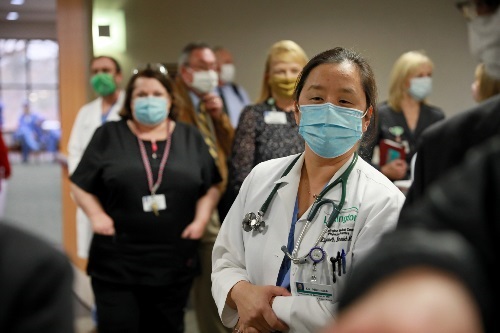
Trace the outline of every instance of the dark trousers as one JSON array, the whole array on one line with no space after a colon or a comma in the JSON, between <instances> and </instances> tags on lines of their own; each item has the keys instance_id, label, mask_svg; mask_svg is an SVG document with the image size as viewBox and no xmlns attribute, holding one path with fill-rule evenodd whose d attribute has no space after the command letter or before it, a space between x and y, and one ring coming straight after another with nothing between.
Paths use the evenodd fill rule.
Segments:
<instances>
[{"instance_id":1,"label":"dark trousers","mask_svg":"<svg viewBox=\"0 0 500 333\"><path fill-rule=\"evenodd\" d=\"M192 283L192 278L184 278L170 285L160 286L123 285L92 278L92 286L95 298L97 313L98 333L148 333L162 332L184 333L184 312Z\"/></svg>"}]
</instances>

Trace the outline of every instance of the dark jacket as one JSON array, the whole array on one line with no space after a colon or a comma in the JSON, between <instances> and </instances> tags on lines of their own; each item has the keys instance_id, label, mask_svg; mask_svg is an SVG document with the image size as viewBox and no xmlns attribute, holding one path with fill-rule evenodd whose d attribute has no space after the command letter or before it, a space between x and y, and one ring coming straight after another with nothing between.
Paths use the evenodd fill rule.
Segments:
<instances>
[{"instance_id":1,"label":"dark jacket","mask_svg":"<svg viewBox=\"0 0 500 333\"><path fill-rule=\"evenodd\" d=\"M417 150L417 156L414 173L414 180L408 193L403 209L417 201L424 193L430 184L445 174L452 168L460 164L463 160L465 155L470 148L482 143L496 134L500 133L500 95L496 95L473 108L446 120L433 125L423 132Z\"/></svg>"},{"instance_id":2,"label":"dark jacket","mask_svg":"<svg viewBox=\"0 0 500 333\"><path fill-rule=\"evenodd\" d=\"M33 333L37 332L64 333L74 333L73 295L72 290L73 276L71 266L67 258L64 254L38 238L18 229L0 222L0 332L11 333Z\"/></svg>"},{"instance_id":3,"label":"dark jacket","mask_svg":"<svg viewBox=\"0 0 500 333\"><path fill-rule=\"evenodd\" d=\"M497 202L500 197L500 136L497 136L467 156L465 164L431 186L422 200L402 212L396 231L385 236L367 259L355 267L340 302L340 309L344 309L378 282L404 268L421 265L432 266L452 273L466 285L474 297L481 311L485 332L499 332L500 323L497 318L500 313L498 302L500 295L499 285L500 275L498 268L500 260L500 207Z\"/></svg>"},{"instance_id":4,"label":"dark jacket","mask_svg":"<svg viewBox=\"0 0 500 333\"><path fill-rule=\"evenodd\" d=\"M406 162L410 167L412 158L415 153L420 135L430 126L444 119L445 115L440 108L427 104L421 102L419 117L415 128L413 131L409 128L404 115L402 111L397 111L390 107L388 102L383 102L378 107L378 122L371 121L367 134L363 137L361 147L359 153L366 161L371 162L375 146L380 144L380 140L387 139L394 141L400 140L406 147ZM399 138L392 134L392 128L397 127L401 127L403 131ZM411 171L409 167L406 179L410 178ZM378 170L380 165L374 165Z\"/></svg>"}]
</instances>

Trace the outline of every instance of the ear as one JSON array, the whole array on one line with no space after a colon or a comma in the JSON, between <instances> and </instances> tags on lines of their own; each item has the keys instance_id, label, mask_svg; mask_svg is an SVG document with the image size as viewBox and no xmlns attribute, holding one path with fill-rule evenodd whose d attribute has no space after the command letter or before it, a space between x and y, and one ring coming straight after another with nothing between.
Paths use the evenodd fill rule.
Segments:
<instances>
[{"instance_id":1,"label":"ear","mask_svg":"<svg viewBox=\"0 0 500 333\"><path fill-rule=\"evenodd\" d=\"M123 77L122 73L117 73L115 76L115 83L118 85L120 85L123 79Z\"/></svg>"},{"instance_id":2,"label":"ear","mask_svg":"<svg viewBox=\"0 0 500 333\"><path fill-rule=\"evenodd\" d=\"M190 84L192 81L192 74L188 71L186 66L181 66L180 69L180 73L181 77L185 83Z\"/></svg>"},{"instance_id":3,"label":"ear","mask_svg":"<svg viewBox=\"0 0 500 333\"><path fill-rule=\"evenodd\" d=\"M270 76L269 72L267 72L264 74L265 82L269 85L270 83Z\"/></svg>"},{"instance_id":4,"label":"ear","mask_svg":"<svg viewBox=\"0 0 500 333\"><path fill-rule=\"evenodd\" d=\"M299 107L298 102L295 102L294 105L294 115L297 126L298 125L300 124L300 120L301 116L300 115L300 111Z\"/></svg>"},{"instance_id":5,"label":"ear","mask_svg":"<svg viewBox=\"0 0 500 333\"><path fill-rule=\"evenodd\" d=\"M365 115L363 118L363 133L366 132L369 126L371 118L373 114L373 106L370 106L367 110Z\"/></svg>"},{"instance_id":6,"label":"ear","mask_svg":"<svg viewBox=\"0 0 500 333\"><path fill-rule=\"evenodd\" d=\"M405 80L405 91L406 91L410 88L411 84L411 78L409 75Z\"/></svg>"}]
</instances>

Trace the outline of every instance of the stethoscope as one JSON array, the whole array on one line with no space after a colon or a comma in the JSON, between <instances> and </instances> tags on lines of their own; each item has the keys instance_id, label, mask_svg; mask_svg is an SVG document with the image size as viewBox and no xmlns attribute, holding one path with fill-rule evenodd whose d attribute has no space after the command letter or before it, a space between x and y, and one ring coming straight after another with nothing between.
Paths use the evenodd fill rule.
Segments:
<instances>
[{"instance_id":1,"label":"stethoscope","mask_svg":"<svg viewBox=\"0 0 500 333\"><path fill-rule=\"evenodd\" d=\"M316 263L322 261L325 256L324 250L318 246L326 233L333 224L343 207L345 202L347 180L358 159L356 151L352 160L348 168L333 182L325 187L316 198L307 216L306 222L298 238L291 255L285 245L280 248L290 260L297 264L303 264L307 262L307 257L310 257L312 261ZM331 204L333 208L332 212L323 229L316 241L314 245L308 253L300 257L297 254L301 243L306 233L310 227L319 210L325 204ZM246 232L255 231L262 233L266 230L266 224L263 218L272 200L282 183L278 183L273 189L260 209L256 214L252 212L246 214L242 222L242 227ZM333 200L327 199L323 199L324 195L341 182L342 190L341 198L338 206ZM302 155L298 155L285 170L281 178L287 175L300 157Z\"/></svg>"}]
</instances>

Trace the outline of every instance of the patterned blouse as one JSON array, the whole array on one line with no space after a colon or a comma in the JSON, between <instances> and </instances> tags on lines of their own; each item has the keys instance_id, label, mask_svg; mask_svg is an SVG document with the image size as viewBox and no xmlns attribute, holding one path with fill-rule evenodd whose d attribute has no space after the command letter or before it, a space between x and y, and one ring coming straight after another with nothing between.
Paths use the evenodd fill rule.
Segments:
<instances>
[{"instance_id":1,"label":"patterned blouse","mask_svg":"<svg viewBox=\"0 0 500 333\"><path fill-rule=\"evenodd\" d=\"M239 192L241 185L254 166L261 162L298 153L304 151L304 141L298 132L298 125L296 124L293 112L286 112L278 108L274 104L274 100L270 98L266 102L245 107L241 114L235 135L231 159L229 160L230 178L230 186L232 186L235 194Z\"/></svg>"}]
</instances>

